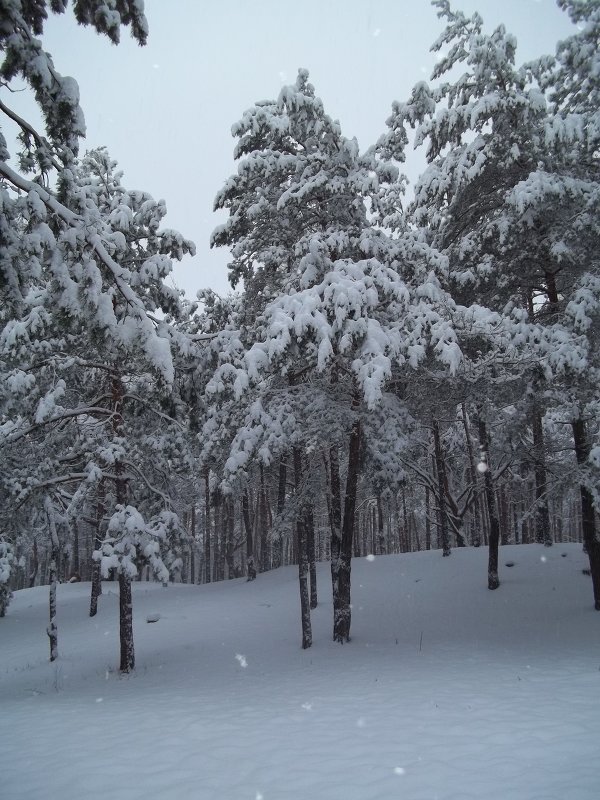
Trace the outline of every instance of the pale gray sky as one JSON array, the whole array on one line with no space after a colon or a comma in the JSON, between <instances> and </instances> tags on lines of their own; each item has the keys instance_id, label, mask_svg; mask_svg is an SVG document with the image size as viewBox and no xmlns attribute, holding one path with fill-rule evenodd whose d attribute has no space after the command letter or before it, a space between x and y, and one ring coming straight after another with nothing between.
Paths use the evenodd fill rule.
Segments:
<instances>
[{"instance_id":1,"label":"pale gray sky","mask_svg":"<svg viewBox=\"0 0 600 800\"><path fill-rule=\"evenodd\" d=\"M209 250L209 235L220 220L212 211L214 195L233 170L231 126L256 100L276 97L282 84L294 81L298 67L306 67L329 115L340 120L345 136L356 136L363 150L382 134L393 99L406 99L414 83L430 76L435 57L428 50L443 28L427 0L145 0L150 30L148 45L140 49L125 32L120 46L76 25L71 14L50 19L43 40L59 71L78 80L88 135L86 147L105 145L124 171L127 188L139 188L166 200L169 211L166 223L197 243L197 256L176 267L175 281L191 298L200 287L210 286L220 293L227 293L227 253ZM518 37L520 62L554 50L556 41L574 32L566 15L550 0L455 0L454 5L469 14L478 9L489 29L502 22ZM25 101L22 95L16 101L23 110Z\"/></svg>"}]
</instances>

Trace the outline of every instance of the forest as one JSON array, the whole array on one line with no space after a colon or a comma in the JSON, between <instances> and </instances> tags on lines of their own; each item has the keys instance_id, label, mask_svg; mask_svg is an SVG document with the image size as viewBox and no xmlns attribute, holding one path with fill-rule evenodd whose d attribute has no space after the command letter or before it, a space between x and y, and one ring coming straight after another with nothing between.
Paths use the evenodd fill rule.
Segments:
<instances>
[{"instance_id":1,"label":"forest","mask_svg":"<svg viewBox=\"0 0 600 800\"><path fill-rule=\"evenodd\" d=\"M557 0L574 30L553 52L520 64L515 39L502 25L489 31L478 13L468 17L445 0L433 0L441 31L431 49L441 54L430 80L416 83L409 97L396 102L377 142L362 150L327 113L305 68L272 99L251 105L232 126L237 171L216 188L215 204L227 217L214 231L209 246L229 249L229 295L202 288L193 302L169 282L174 262L190 256L201 262L203 249L163 224L167 206L145 191L127 189L119 164L102 144L80 154L85 129L76 81L59 73L41 41L47 16L66 12L69 0L0 0L0 115L17 137L0 136L0 616L8 615L13 591L48 585L50 659L57 659L61 641L56 599L58 582L90 581L90 616L96 615L103 580L113 580L119 589L120 672L135 669L131 587L134 581L208 583L243 577L250 582L281 566L297 565L300 601L299 646L312 645L311 612L325 594L333 599L332 638L341 644L351 641L351 558L431 550L451 559L453 548L488 548L487 571L480 579L492 591L502 586L501 545L581 542L589 561L589 604L600 611L600 0ZM139 0L72 0L76 20L117 43L125 27L142 46L150 32ZM41 130L11 109L11 90L28 85L44 120ZM427 165L409 192L402 167L411 148L423 151ZM331 581L317 587L317 562L329 561Z\"/></svg>"}]
</instances>

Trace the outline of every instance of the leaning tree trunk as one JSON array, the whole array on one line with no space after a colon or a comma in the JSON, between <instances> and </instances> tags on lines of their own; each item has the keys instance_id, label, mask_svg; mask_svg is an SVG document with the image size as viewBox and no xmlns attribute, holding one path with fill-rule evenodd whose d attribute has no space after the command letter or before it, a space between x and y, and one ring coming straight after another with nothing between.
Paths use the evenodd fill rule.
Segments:
<instances>
[{"instance_id":1,"label":"leaning tree trunk","mask_svg":"<svg viewBox=\"0 0 600 800\"><path fill-rule=\"evenodd\" d=\"M344 513L341 534L341 539L338 556L334 563L332 547L332 567L334 602L334 641L341 643L348 642L350 638L351 616L351 562L354 531L356 499L360 457L360 441L361 431L360 422L357 418L352 425L349 442L348 468L344 504Z\"/></svg>"},{"instance_id":2,"label":"leaning tree trunk","mask_svg":"<svg viewBox=\"0 0 600 800\"><path fill-rule=\"evenodd\" d=\"M56 601L58 572L59 542L56 527L53 507L49 498L46 498L45 504L50 534L51 549L49 569L49 580L50 584L49 597L49 624L47 628L47 634L49 638L50 654L50 662L56 661L58 654L57 606Z\"/></svg>"},{"instance_id":3,"label":"leaning tree trunk","mask_svg":"<svg viewBox=\"0 0 600 800\"><path fill-rule=\"evenodd\" d=\"M307 528L305 522L305 513L302 507L302 456L299 448L293 447L294 480L296 495L296 507L295 511L298 547L299 585L301 612L302 642L302 649L308 649L312 644L312 636L309 591L308 584L309 562Z\"/></svg>"},{"instance_id":4,"label":"leaning tree trunk","mask_svg":"<svg viewBox=\"0 0 600 800\"><path fill-rule=\"evenodd\" d=\"M449 532L447 513L445 498L445 466L439 431L439 425L437 420L433 419L432 423L434 440L434 446L435 462L438 490L439 515L440 533L442 549L442 555L446 557L451 555Z\"/></svg>"},{"instance_id":5,"label":"leaning tree trunk","mask_svg":"<svg viewBox=\"0 0 600 800\"><path fill-rule=\"evenodd\" d=\"M489 457L490 443L488 430L482 416L479 416L479 431L481 463L483 467L485 494L490 524L488 552L488 589L494 590L500 586L498 570L500 530Z\"/></svg>"},{"instance_id":6,"label":"leaning tree trunk","mask_svg":"<svg viewBox=\"0 0 600 800\"><path fill-rule=\"evenodd\" d=\"M600 610L600 542L597 537L592 493L582 482L580 488L582 527L584 545L588 555L592 580L594 599L594 606L596 610ZM585 466L589 456L590 448L587 436L585 421L580 417L572 422L575 451L577 462L580 467Z\"/></svg>"}]
</instances>

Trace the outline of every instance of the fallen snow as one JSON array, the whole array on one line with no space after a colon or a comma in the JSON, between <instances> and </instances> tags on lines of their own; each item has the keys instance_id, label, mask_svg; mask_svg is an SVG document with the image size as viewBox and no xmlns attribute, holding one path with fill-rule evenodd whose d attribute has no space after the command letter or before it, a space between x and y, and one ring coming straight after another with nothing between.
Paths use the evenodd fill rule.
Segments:
<instances>
[{"instance_id":1,"label":"fallen snow","mask_svg":"<svg viewBox=\"0 0 600 800\"><path fill-rule=\"evenodd\" d=\"M89 584L60 585L58 590L59 662L47 662L47 587L18 592L0 626L0 795L11 800L71 800L103 798L114 800L301 800L481 800L597 800L600 774L600 614L593 611L590 578L581 573L586 564L580 545L556 545L549 550L532 545L502 549L501 588L487 591L485 550L458 550L445 560L439 552L353 560L353 641L344 647L330 642L332 612L327 564L319 565L320 605L313 614L314 647L301 651L296 569L287 568L259 576L255 582L234 581L200 587L138 583L133 587L137 670L131 677L118 676L118 585L105 582L96 619L87 617ZM146 625L147 615L160 613L160 625Z\"/></svg>"}]
</instances>

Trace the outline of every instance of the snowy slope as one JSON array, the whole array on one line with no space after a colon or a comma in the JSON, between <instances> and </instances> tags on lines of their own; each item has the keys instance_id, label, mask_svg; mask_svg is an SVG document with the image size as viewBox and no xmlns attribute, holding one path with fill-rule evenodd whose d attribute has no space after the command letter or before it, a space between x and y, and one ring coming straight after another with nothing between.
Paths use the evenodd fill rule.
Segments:
<instances>
[{"instance_id":1,"label":"snowy slope","mask_svg":"<svg viewBox=\"0 0 600 800\"><path fill-rule=\"evenodd\" d=\"M313 614L314 647L301 651L296 569L286 568L260 576L252 585L240 580L200 587L135 584L134 597L137 672L126 679L118 676L118 601L115 584L106 583L97 618L87 617L89 584L59 586L59 663L47 663L47 587L18 592L0 628L0 797L10 800L75 800L80 798L206 800L450 800L596 800L600 794L600 615L592 609L590 579L580 572L587 563L579 545L557 545L549 549L532 546L502 548L502 584L496 593L486 589L486 551L455 551L449 560L434 552L353 561L353 642L342 647L329 641L332 614L327 565L319 565L320 606ZM145 623L151 613L161 614L156 624Z\"/></svg>"}]
</instances>

